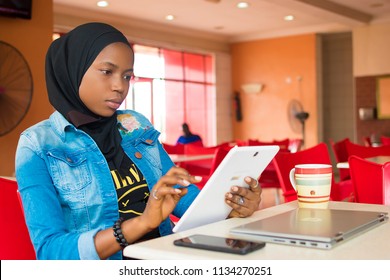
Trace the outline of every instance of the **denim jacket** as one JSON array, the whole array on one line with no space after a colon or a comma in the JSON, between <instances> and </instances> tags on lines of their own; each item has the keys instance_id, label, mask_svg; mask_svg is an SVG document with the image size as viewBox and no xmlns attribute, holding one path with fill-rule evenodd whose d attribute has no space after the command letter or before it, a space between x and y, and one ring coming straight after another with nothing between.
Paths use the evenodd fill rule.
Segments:
<instances>
[{"instance_id":1,"label":"denim jacket","mask_svg":"<svg viewBox=\"0 0 390 280\"><path fill-rule=\"evenodd\" d=\"M54 112L49 119L41 122L24 131L19 140L16 156L16 176L25 213L26 220L30 234L38 259L99 259L94 244L94 237L98 231L110 228L119 216L116 192L107 162L95 143L89 135L73 126L58 112ZM126 134L121 129L122 141L121 145L128 157L136 164L143 174L150 189L154 186L158 179L168 171L174 165L158 140L160 134L144 116L134 111L118 111L118 124L122 127L131 129ZM200 191L195 185L189 185L187 194L178 203L173 213L180 218ZM167 218L159 227L160 235L166 235L172 233L172 222ZM121 259L123 255L119 252L108 259ZM120 122L126 114L133 115L124 123Z\"/></svg>"}]
</instances>

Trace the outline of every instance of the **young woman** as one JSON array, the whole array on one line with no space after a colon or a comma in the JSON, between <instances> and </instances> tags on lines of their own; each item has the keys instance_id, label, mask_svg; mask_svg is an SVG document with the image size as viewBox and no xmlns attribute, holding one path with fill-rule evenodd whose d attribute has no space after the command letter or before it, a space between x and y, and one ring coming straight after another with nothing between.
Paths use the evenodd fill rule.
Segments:
<instances>
[{"instance_id":1,"label":"young woman","mask_svg":"<svg viewBox=\"0 0 390 280\"><path fill-rule=\"evenodd\" d=\"M131 243L170 234L173 226L168 216L172 213L180 218L200 191L195 184L201 179L190 175L187 171L174 165L158 140L159 134L144 116L134 111L127 110L123 111L117 110L127 95L131 78L133 74L134 53L125 36L112 26L101 23L87 23L76 28L50 45L46 59L46 79L49 101L56 110L50 117L23 132L19 141L16 158L16 176L25 212L26 221L38 259L122 259L122 248ZM256 180L248 177L247 182L251 189L232 187L232 191L226 194L225 200L232 208L231 217L245 217L251 215L259 206L261 190Z\"/></svg>"}]
</instances>

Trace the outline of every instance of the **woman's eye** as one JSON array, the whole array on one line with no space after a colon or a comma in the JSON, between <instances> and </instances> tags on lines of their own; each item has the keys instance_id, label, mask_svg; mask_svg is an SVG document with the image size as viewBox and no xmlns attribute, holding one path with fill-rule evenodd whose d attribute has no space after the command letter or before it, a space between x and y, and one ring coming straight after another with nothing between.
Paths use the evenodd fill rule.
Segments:
<instances>
[{"instance_id":1,"label":"woman's eye","mask_svg":"<svg viewBox=\"0 0 390 280\"><path fill-rule=\"evenodd\" d=\"M125 74L124 79L130 81L132 77L132 75L126 75Z\"/></svg>"},{"instance_id":2,"label":"woman's eye","mask_svg":"<svg viewBox=\"0 0 390 280\"><path fill-rule=\"evenodd\" d=\"M112 73L111 70L101 70L102 73L106 75L108 75Z\"/></svg>"}]
</instances>

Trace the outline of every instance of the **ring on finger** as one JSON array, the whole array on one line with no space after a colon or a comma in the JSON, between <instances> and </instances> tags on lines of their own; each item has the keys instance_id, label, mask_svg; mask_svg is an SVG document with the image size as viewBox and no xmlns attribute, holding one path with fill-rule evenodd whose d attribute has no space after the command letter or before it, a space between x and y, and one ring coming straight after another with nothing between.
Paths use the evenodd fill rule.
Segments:
<instances>
[{"instance_id":1,"label":"ring on finger","mask_svg":"<svg viewBox=\"0 0 390 280\"><path fill-rule=\"evenodd\" d=\"M153 189L152 196L153 198L157 200L161 200L160 199L157 195L158 189L154 190Z\"/></svg>"},{"instance_id":2,"label":"ring on finger","mask_svg":"<svg viewBox=\"0 0 390 280\"><path fill-rule=\"evenodd\" d=\"M243 205L244 203L245 202L243 197L241 197L239 198L237 203L240 205Z\"/></svg>"},{"instance_id":3,"label":"ring on finger","mask_svg":"<svg viewBox=\"0 0 390 280\"><path fill-rule=\"evenodd\" d=\"M259 185L259 183L257 179L256 181L256 185L253 187L251 188L256 189Z\"/></svg>"}]
</instances>

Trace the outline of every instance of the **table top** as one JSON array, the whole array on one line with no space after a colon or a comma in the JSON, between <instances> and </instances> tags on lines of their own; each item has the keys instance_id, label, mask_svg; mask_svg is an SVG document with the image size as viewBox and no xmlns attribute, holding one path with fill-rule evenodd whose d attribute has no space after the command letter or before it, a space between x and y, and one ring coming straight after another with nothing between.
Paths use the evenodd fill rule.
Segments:
<instances>
[{"instance_id":1,"label":"table top","mask_svg":"<svg viewBox=\"0 0 390 280\"><path fill-rule=\"evenodd\" d=\"M5 176L0 176L0 178L2 178L10 180L16 181L16 178L15 177Z\"/></svg>"},{"instance_id":2,"label":"table top","mask_svg":"<svg viewBox=\"0 0 390 280\"><path fill-rule=\"evenodd\" d=\"M378 156L374 157L366 158L366 160L372 161L372 162L380 164L383 164L390 161L390 156ZM349 163L347 162L340 162L336 164L337 168L349 168Z\"/></svg>"},{"instance_id":3,"label":"table top","mask_svg":"<svg viewBox=\"0 0 390 280\"><path fill-rule=\"evenodd\" d=\"M366 232L360 234L329 250L301 247L271 243L267 243L264 248L244 256L189 248L179 247L172 244L175 239L187 237L192 234L203 234L223 237L234 238L229 232L231 228L247 223L292 210L297 208L297 201L291 202L260 210L254 213L251 217L245 218L236 218L224 220L219 222L151 240L130 245L124 249L124 255L128 257L139 259L153 259L200 260L221 259L241 260L262 259L266 260L287 259L294 259L298 260L307 259L325 259L329 260L340 259L390 259L390 242L387 240L390 235L390 222L386 222ZM337 202L331 201L329 207L333 209L359 210L372 211L390 212L390 207L382 205L352 203L348 202Z\"/></svg>"},{"instance_id":4,"label":"table top","mask_svg":"<svg viewBox=\"0 0 390 280\"><path fill-rule=\"evenodd\" d=\"M212 159L214 156L214 154L206 154L194 155L176 154L169 154L169 155L173 162L177 163L182 162L194 161L199 160L208 159Z\"/></svg>"}]
</instances>

